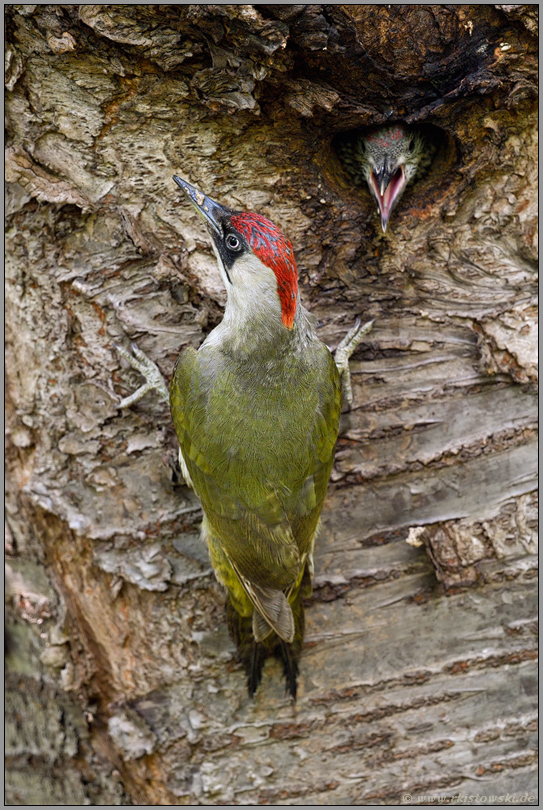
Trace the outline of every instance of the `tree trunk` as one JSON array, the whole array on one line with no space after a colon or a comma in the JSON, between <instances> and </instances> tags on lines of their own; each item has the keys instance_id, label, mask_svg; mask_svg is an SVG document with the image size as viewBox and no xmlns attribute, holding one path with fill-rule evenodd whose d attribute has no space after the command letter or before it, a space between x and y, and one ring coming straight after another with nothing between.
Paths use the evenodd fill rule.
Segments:
<instances>
[{"instance_id":1,"label":"tree trunk","mask_svg":"<svg viewBox=\"0 0 543 810\"><path fill-rule=\"evenodd\" d=\"M536 608L536 141L536 5L58 5L7 5L7 291L6 295L8 639L7 674L7 804L312 805L432 804L431 796L461 797L449 803L537 803L535 782ZM113 345L135 342L169 378L176 356L186 345L198 346L220 319L225 296L207 234L171 179L176 172L224 204L269 216L289 236L297 257L303 304L317 316L321 339L334 348L358 316L376 323L353 359L354 408L344 416L316 550L314 592L308 603L298 702L292 706L275 662L267 665L255 700L250 700L225 624L224 599L198 535L201 513L197 497L177 478L175 437L167 406L154 394L121 412L116 404L142 381L120 358ZM435 126L442 144L428 175L406 192L383 236L369 192L352 184L334 149L335 138L346 131L392 120Z\"/></svg>"}]
</instances>

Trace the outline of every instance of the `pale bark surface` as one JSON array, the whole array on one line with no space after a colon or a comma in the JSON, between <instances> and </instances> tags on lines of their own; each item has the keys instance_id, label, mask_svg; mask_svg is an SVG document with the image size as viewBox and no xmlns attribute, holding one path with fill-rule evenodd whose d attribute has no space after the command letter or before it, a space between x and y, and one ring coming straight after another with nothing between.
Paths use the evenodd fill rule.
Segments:
<instances>
[{"instance_id":1,"label":"pale bark surface","mask_svg":"<svg viewBox=\"0 0 543 810\"><path fill-rule=\"evenodd\" d=\"M421 795L536 795L536 266L536 5L488 5L12 5L7 7L7 287L6 298L8 631L7 804L194 804L357 805L401 803L403 794ZM316 553L314 594L309 603L298 703L290 705L277 666L268 665L255 700L251 702L225 626L224 599L197 534L201 514L196 496L175 479L176 442L167 407L154 394L122 413L115 404L141 382L112 345L134 341L170 376L179 349L198 345L220 318L225 297L206 232L170 178L177 172L223 203L268 215L287 233L296 251L303 303L319 318L321 338L334 347L359 315L376 325L353 359L354 408L344 419ZM444 143L429 175L403 196L384 237L369 193L351 185L331 145L338 132L397 118L441 127Z\"/></svg>"}]
</instances>

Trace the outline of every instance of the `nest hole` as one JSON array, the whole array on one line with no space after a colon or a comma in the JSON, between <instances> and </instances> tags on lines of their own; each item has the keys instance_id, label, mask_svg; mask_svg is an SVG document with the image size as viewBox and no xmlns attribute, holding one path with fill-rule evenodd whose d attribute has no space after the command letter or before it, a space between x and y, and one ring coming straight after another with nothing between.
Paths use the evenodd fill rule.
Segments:
<instances>
[{"instance_id":1,"label":"nest hole","mask_svg":"<svg viewBox=\"0 0 543 810\"><path fill-rule=\"evenodd\" d=\"M422 174L407 185L394 213L395 218L412 207L420 208L437 203L442 199L452 181L455 166L459 163L459 152L454 136L438 126L428 123L408 126L399 121L392 121L386 126L402 125L409 131L420 135L433 153L427 167ZM346 130L338 133L332 138L327 162L330 173L329 177L336 189L341 195L361 200L374 211L375 203L366 181L359 176L355 177L349 169L343 156L345 147L352 146L363 138L378 131L383 125Z\"/></svg>"}]
</instances>

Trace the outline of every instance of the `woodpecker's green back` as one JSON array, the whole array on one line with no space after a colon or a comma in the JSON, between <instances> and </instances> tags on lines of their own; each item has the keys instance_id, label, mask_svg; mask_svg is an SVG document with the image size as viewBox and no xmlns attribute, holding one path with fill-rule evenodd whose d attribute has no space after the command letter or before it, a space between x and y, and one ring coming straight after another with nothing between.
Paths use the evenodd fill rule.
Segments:
<instances>
[{"instance_id":1,"label":"woodpecker's green back","mask_svg":"<svg viewBox=\"0 0 543 810\"><path fill-rule=\"evenodd\" d=\"M333 461L341 404L339 374L329 350L317 339L311 340L304 352L273 351L277 346L259 344L250 356L238 359L222 347L202 345L198 352L187 348L176 364L170 388L171 410L183 458L205 513L205 531L215 571L230 593L230 600L238 615L250 620L239 644L251 648L254 604L239 579L244 578L265 601L267 590L285 592L295 617L302 611L300 588L305 570L310 568L314 536L318 524ZM272 654L279 646L279 656L285 665L278 633L271 633L266 646ZM294 644L300 648L304 627L296 626ZM296 343L296 336L289 332L282 336L284 343ZM258 682L261 673L248 673Z\"/></svg>"}]
</instances>

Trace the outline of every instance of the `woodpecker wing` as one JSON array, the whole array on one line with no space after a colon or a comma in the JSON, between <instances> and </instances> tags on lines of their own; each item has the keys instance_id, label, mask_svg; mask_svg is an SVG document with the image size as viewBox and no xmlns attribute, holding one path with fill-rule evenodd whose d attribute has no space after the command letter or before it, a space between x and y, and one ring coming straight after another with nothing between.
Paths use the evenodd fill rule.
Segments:
<instances>
[{"instance_id":1,"label":"woodpecker wing","mask_svg":"<svg viewBox=\"0 0 543 810\"><path fill-rule=\"evenodd\" d=\"M218 579L228 590L235 610L239 616L252 616L253 635L256 641L262 641L274 630L281 639L291 643L295 631L293 614L286 595L282 590L254 585L229 558L219 538L216 537L205 513L202 525L202 535L207 543L213 568Z\"/></svg>"},{"instance_id":2,"label":"woodpecker wing","mask_svg":"<svg viewBox=\"0 0 543 810\"><path fill-rule=\"evenodd\" d=\"M273 629L283 640L289 643L293 641L295 629L292 611L284 592L276 589L256 586L251 582L233 565L235 571L245 592L256 609L253 615L253 633L257 642L265 639Z\"/></svg>"}]
</instances>

